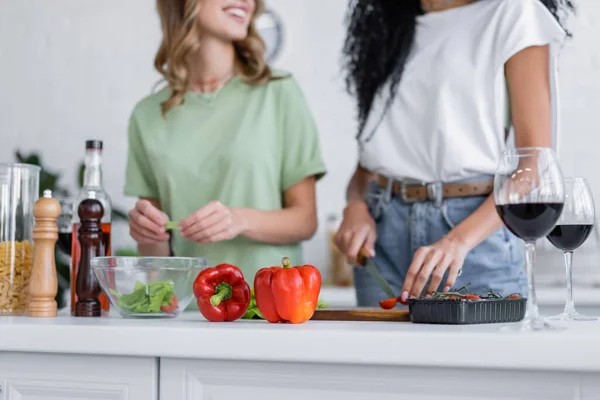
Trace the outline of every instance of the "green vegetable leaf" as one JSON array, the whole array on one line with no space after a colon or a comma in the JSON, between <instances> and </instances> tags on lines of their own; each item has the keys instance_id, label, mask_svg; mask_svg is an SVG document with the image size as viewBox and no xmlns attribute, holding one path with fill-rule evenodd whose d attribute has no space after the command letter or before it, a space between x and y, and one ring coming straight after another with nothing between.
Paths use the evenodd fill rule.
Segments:
<instances>
[{"instance_id":1,"label":"green vegetable leaf","mask_svg":"<svg viewBox=\"0 0 600 400\"><path fill-rule=\"evenodd\" d=\"M256 303L255 294L254 296L254 291L252 288L251 293L251 300L247 311L243 317L241 318L250 320L255 319L265 319L264 317L260 312Z\"/></svg>"},{"instance_id":2,"label":"green vegetable leaf","mask_svg":"<svg viewBox=\"0 0 600 400\"><path fill-rule=\"evenodd\" d=\"M145 290L146 286L146 285L141 282L137 281L135 285L134 286L134 292L143 289Z\"/></svg>"},{"instance_id":3,"label":"green vegetable leaf","mask_svg":"<svg viewBox=\"0 0 600 400\"><path fill-rule=\"evenodd\" d=\"M164 299L168 294L170 287L168 286L164 286L154 292L152 296L149 297L150 304L149 307L149 312L155 313L159 312Z\"/></svg>"},{"instance_id":4,"label":"green vegetable leaf","mask_svg":"<svg viewBox=\"0 0 600 400\"><path fill-rule=\"evenodd\" d=\"M146 285L141 282L136 282L133 292L119 296L118 303L120 307L127 311L137 313L157 313L161 312L160 307L164 305L169 305L174 294L174 282L171 280L166 281L152 282Z\"/></svg>"},{"instance_id":5,"label":"green vegetable leaf","mask_svg":"<svg viewBox=\"0 0 600 400\"><path fill-rule=\"evenodd\" d=\"M329 304L325 301L319 300L317 305L317 309L320 309L329 308Z\"/></svg>"},{"instance_id":6,"label":"green vegetable leaf","mask_svg":"<svg viewBox=\"0 0 600 400\"><path fill-rule=\"evenodd\" d=\"M168 221L164 226L165 230L167 231L171 230L175 230L177 229L179 225L179 221Z\"/></svg>"},{"instance_id":7,"label":"green vegetable leaf","mask_svg":"<svg viewBox=\"0 0 600 400\"><path fill-rule=\"evenodd\" d=\"M121 257L137 257L140 255L139 254L136 250L130 249L120 249L118 250L117 250L115 255Z\"/></svg>"},{"instance_id":8,"label":"green vegetable leaf","mask_svg":"<svg viewBox=\"0 0 600 400\"><path fill-rule=\"evenodd\" d=\"M242 319L246 319L249 320L254 319L254 318L256 314L254 310L249 308L246 312L242 318Z\"/></svg>"}]
</instances>

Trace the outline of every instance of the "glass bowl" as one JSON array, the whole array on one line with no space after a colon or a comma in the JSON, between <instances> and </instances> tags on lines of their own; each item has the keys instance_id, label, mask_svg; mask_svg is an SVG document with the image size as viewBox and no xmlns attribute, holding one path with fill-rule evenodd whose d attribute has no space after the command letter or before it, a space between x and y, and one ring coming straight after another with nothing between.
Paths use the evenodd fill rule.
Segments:
<instances>
[{"instance_id":1,"label":"glass bowl","mask_svg":"<svg viewBox=\"0 0 600 400\"><path fill-rule=\"evenodd\" d=\"M194 297L193 292L193 283L198 274L204 269L208 267L208 260L200 258L163 257L96 257L91 260L91 267L95 274L103 291L112 305L123 318L172 318L178 316L189 304Z\"/></svg>"}]
</instances>

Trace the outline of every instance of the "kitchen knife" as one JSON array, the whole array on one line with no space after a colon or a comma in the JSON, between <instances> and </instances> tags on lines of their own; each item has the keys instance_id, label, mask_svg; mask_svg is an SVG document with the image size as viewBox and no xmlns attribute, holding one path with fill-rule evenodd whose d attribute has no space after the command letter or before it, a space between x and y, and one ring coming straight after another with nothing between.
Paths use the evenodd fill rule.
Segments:
<instances>
[{"instance_id":1,"label":"kitchen knife","mask_svg":"<svg viewBox=\"0 0 600 400\"><path fill-rule=\"evenodd\" d=\"M391 298L397 296L389 284L380 272L377 267L369 256L369 252L364 246L360 252L357 259L358 263L364 267L378 283L383 291Z\"/></svg>"}]
</instances>

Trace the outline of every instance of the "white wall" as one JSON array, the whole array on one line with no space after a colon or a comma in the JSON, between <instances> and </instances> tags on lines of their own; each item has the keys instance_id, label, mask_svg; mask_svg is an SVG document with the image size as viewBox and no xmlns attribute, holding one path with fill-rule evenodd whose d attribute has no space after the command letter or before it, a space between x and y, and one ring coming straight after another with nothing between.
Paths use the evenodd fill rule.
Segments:
<instances>
[{"instance_id":1,"label":"white wall","mask_svg":"<svg viewBox=\"0 0 600 400\"><path fill-rule=\"evenodd\" d=\"M148 93L158 78L151 65L159 38L159 28L153 0L0 0L0 162L11 162L15 149L42 152L44 162L63 173L65 182L74 187L76 165L83 156L85 139L97 138L105 141L105 183L116 205L128 209L133 201L122 196L127 145L126 126L133 104ZM271 0L270 5L279 12L286 24L286 41L284 50L276 66L292 71L304 89L320 128L323 151L330 174L318 186L318 203L321 226L320 233L304 247L308 261L323 267L327 264L325 218L329 213L342 211L345 186L356 160L354 110L352 101L344 92L340 61L340 51L343 39L346 0ZM561 65L561 159L565 173L585 175L590 179L596 195L600 197L600 175L594 173L598 167L599 124L595 118L600 106L600 0L579 0L579 16L569 25L576 37L564 49ZM124 229L118 229L115 241L118 247L132 246Z\"/></svg>"}]
</instances>

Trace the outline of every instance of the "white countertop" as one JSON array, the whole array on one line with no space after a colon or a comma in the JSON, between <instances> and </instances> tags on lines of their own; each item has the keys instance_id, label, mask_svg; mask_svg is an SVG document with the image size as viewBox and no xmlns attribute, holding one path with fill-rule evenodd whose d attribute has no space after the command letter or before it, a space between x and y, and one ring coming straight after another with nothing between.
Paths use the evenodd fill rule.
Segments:
<instances>
[{"instance_id":1,"label":"white countertop","mask_svg":"<svg viewBox=\"0 0 600 400\"><path fill-rule=\"evenodd\" d=\"M211 323L202 319L200 314L189 313L172 320L129 320L118 317L94 318L76 318L65 316L49 319L35 319L24 317L0 317L0 351L14 352L164 357L203 359L353 364L515 369L525 369L567 371L600 371L600 322L582 322L565 325L565 330L520 333L499 331L500 325L452 326L420 325L408 323L337 322L311 321L301 325L273 324L262 321L249 321L241 320L231 323Z\"/></svg>"}]
</instances>

